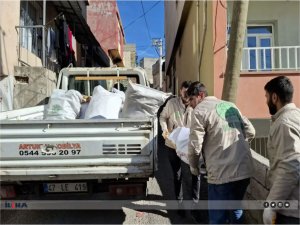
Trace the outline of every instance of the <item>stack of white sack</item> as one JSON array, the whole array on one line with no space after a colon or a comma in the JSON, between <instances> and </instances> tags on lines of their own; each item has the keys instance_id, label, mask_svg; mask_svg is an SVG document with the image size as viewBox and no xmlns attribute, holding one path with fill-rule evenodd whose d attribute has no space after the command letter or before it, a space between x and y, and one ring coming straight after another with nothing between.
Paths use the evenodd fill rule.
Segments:
<instances>
[{"instance_id":1,"label":"stack of white sack","mask_svg":"<svg viewBox=\"0 0 300 225\"><path fill-rule=\"evenodd\" d=\"M122 112L122 117L129 118L136 118L148 116L155 116L159 108L165 101L169 96L170 94L165 93L152 88L137 84L133 84L132 82L129 82L125 95L126 95L124 105Z\"/></svg>"},{"instance_id":2,"label":"stack of white sack","mask_svg":"<svg viewBox=\"0 0 300 225\"><path fill-rule=\"evenodd\" d=\"M84 119L118 119L122 104L122 98L120 94L118 93L114 93L110 92L105 89L100 85L99 85L94 88L92 97L90 103L89 103L85 113Z\"/></svg>"},{"instance_id":3,"label":"stack of white sack","mask_svg":"<svg viewBox=\"0 0 300 225\"><path fill-rule=\"evenodd\" d=\"M52 94L49 100L48 106L45 113L45 120L59 120L76 119L79 114L81 106L81 102L83 98L79 91L74 90L70 90L66 91L65 90L55 89Z\"/></svg>"},{"instance_id":4,"label":"stack of white sack","mask_svg":"<svg viewBox=\"0 0 300 225\"><path fill-rule=\"evenodd\" d=\"M189 164L188 155L188 147L189 141L190 129L185 127L178 127L172 131L168 138L176 147L176 152L180 159L186 163Z\"/></svg>"}]
</instances>

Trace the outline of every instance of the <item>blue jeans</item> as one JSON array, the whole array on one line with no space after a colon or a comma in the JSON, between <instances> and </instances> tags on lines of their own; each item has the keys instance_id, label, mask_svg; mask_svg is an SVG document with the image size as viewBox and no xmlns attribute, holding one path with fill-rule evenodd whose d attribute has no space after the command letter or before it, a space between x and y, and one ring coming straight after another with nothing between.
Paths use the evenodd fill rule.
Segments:
<instances>
[{"instance_id":1,"label":"blue jeans","mask_svg":"<svg viewBox=\"0 0 300 225\"><path fill-rule=\"evenodd\" d=\"M242 200L246 191L247 187L250 182L250 178L223 184L208 184L208 200L209 216L209 220L210 224L228 224L226 223L235 224L242 224L243 220L243 210L239 209L233 210L215 210L211 209L212 207L212 203L210 203L210 200Z\"/></svg>"}]
</instances>

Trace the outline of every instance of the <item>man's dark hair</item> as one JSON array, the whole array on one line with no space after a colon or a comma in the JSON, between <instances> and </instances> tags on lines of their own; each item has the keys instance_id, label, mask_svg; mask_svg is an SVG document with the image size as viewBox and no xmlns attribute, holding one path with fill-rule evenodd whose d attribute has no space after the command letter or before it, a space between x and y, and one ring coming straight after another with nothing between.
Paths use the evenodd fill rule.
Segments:
<instances>
[{"instance_id":1,"label":"man's dark hair","mask_svg":"<svg viewBox=\"0 0 300 225\"><path fill-rule=\"evenodd\" d=\"M209 96L208 95L206 88L204 84L199 82L200 81L195 81L197 82L193 82L190 86L187 91L187 95L190 96L198 96L199 94L199 92L204 92L205 96Z\"/></svg>"},{"instance_id":2,"label":"man's dark hair","mask_svg":"<svg viewBox=\"0 0 300 225\"><path fill-rule=\"evenodd\" d=\"M292 101L294 89L292 83L288 77L284 76L279 76L269 81L264 87L265 91L266 91L271 95L274 93L278 96L281 102L285 104L285 103L289 103Z\"/></svg>"},{"instance_id":3,"label":"man's dark hair","mask_svg":"<svg viewBox=\"0 0 300 225\"><path fill-rule=\"evenodd\" d=\"M191 81L183 81L181 85L180 89L185 88L187 88L185 89L189 88L192 83Z\"/></svg>"}]
</instances>

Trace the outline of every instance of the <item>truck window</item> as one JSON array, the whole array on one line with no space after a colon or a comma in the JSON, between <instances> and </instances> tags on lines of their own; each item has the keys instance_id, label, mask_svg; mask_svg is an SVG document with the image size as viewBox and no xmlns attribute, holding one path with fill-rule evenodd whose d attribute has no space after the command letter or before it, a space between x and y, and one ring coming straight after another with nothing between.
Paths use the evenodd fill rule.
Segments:
<instances>
[{"instance_id":1,"label":"truck window","mask_svg":"<svg viewBox=\"0 0 300 225\"><path fill-rule=\"evenodd\" d=\"M109 91L111 91L115 84L116 87L118 83L118 81L121 85L120 86L124 87L124 91L126 91L129 81L129 80L134 83L139 83L139 77L136 75L126 75L125 79L123 74L119 76L123 78L122 79L117 81L116 76L108 75L102 75L100 76L90 75L90 80L80 80L80 79L85 76L79 75L70 75L68 81L68 90L72 90L73 89L79 91L81 94L86 95L89 93L88 88L90 89L90 95L92 95L93 91L96 86L100 85L104 88ZM91 80L94 79L96 76L95 80ZM104 78L105 76L105 79L101 79ZM109 78L112 77L111 79Z\"/></svg>"}]
</instances>

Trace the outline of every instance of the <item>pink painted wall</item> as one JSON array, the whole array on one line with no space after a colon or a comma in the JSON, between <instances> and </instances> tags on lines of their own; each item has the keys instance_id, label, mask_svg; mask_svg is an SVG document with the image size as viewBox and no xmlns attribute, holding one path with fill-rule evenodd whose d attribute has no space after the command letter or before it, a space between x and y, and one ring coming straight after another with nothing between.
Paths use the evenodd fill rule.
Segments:
<instances>
[{"instance_id":1,"label":"pink painted wall","mask_svg":"<svg viewBox=\"0 0 300 225\"><path fill-rule=\"evenodd\" d=\"M293 102L300 108L300 72L292 73L285 73L287 72L279 73L280 72L274 73L275 72L267 74L268 73L253 73L241 74L238 90L237 105L241 111L244 115L250 118L268 118L270 117L267 105L266 104L265 94L264 87L267 82L277 76L282 75L288 76L291 80L293 84L294 88L294 95Z\"/></svg>"},{"instance_id":2,"label":"pink painted wall","mask_svg":"<svg viewBox=\"0 0 300 225\"><path fill-rule=\"evenodd\" d=\"M87 8L87 22L89 25L92 32L105 52L108 54L108 49L119 49L120 45L120 55L123 56L124 35L119 25L119 13L116 1L114 0L89 0L89 5Z\"/></svg>"}]
</instances>

